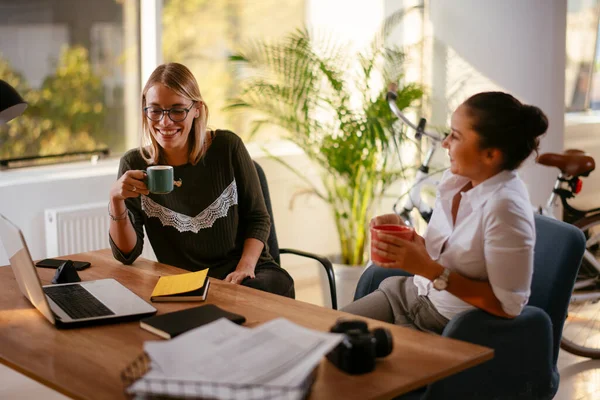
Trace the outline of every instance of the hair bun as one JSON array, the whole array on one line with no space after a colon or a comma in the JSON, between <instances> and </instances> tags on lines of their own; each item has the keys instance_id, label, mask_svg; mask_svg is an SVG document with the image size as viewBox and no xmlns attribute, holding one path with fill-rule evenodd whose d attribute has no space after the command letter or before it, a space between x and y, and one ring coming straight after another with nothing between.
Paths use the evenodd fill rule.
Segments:
<instances>
[{"instance_id":1,"label":"hair bun","mask_svg":"<svg viewBox=\"0 0 600 400\"><path fill-rule=\"evenodd\" d=\"M523 105L521 111L522 116L526 131L534 137L537 137L542 135L547 131L548 127L548 120L545 114L538 107L531 105Z\"/></svg>"}]
</instances>

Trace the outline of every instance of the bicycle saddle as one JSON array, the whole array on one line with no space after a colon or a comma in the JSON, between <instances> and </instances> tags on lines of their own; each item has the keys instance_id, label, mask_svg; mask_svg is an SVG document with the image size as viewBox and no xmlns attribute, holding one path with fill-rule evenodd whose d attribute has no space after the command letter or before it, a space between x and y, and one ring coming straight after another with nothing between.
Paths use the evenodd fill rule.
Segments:
<instances>
[{"instance_id":1,"label":"bicycle saddle","mask_svg":"<svg viewBox=\"0 0 600 400\"><path fill-rule=\"evenodd\" d=\"M543 165L558 167L562 173L571 176L588 176L595 168L595 162L593 158L587 155L581 150L570 149L565 151L563 154L551 153L546 153L542 154L537 158L536 162Z\"/></svg>"}]
</instances>

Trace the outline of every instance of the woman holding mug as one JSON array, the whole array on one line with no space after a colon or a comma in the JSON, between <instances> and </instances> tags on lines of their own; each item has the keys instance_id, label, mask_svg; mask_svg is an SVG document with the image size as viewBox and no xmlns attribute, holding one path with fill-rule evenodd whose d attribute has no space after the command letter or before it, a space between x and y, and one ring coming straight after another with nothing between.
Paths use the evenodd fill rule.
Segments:
<instances>
[{"instance_id":1,"label":"woman holding mug","mask_svg":"<svg viewBox=\"0 0 600 400\"><path fill-rule=\"evenodd\" d=\"M509 94L498 92L487 92L475 95L466 100L453 114L450 135L442 142L450 157L450 169L445 172L439 185L433 214L424 236L414 235L414 241L409 241L380 232L373 246L375 254L392 261L380 264L382 267L403 269L415 276L392 277L385 279L376 291L347 306L343 311L440 334L450 319L462 311L476 307L500 317L510 318L519 315L528 300L533 270L533 252L535 241L534 217L526 187L515 171L528 156L539 147L539 136L547 132L548 120L538 107L523 104ZM401 218L393 213L373 218L372 224L402 224Z\"/></svg>"},{"instance_id":2,"label":"woman holding mug","mask_svg":"<svg viewBox=\"0 0 600 400\"><path fill-rule=\"evenodd\" d=\"M110 241L114 257L125 264L132 264L142 251L145 228L158 261L192 271L210 268L208 276L294 298L294 283L288 273L277 265L270 255L266 244L270 230L270 218L266 208L256 169L241 139L229 130L207 130L208 108L202 97L196 80L187 67L177 63L170 63L158 66L151 75L142 92L142 113L143 143L140 148L128 151L120 160L118 179L110 189L109 213L111 217ZM146 172L149 166L172 166L175 181L182 183L168 194L149 193Z\"/></svg>"}]
</instances>

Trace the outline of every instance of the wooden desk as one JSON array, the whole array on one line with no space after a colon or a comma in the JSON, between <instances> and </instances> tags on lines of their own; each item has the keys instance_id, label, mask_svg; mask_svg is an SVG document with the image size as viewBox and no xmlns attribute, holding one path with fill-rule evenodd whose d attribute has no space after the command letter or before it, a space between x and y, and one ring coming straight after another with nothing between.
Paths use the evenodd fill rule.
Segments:
<instances>
[{"instance_id":1,"label":"wooden desk","mask_svg":"<svg viewBox=\"0 0 600 400\"><path fill-rule=\"evenodd\" d=\"M0 268L0 362L70 397L86 399L113 399L126 398L120 376L121 371L143 351L143 341L160 339L156 336L140 328L138 321L126 323L65 330L57 330L22 296L10 267ZM340 371L324 358L319 370L309 399L387 399L412 390L476 365L492 358L493 350L483 347L370 320L369 327L385 326L391 330L394 337L394 349L391 355L379 361L375 371L366 375L350 376ZM246 326L254 326L277 317L284 317L305 327L327 331L339 317L347 314L213 279L207 303L214 303L225 309L244 315L247 319ZM147 301L159 276L181 273L181 269L139 258L132 266L124 266L114 260L109 249L69 256L72 260L84 260L92 262L92 267L79 273L84 281L111 277L116 279ZM154 303L160 314L197 305L201 303ZM43 284L49 284L55 270L38 269Z\"/></svg>"}]
</instances>

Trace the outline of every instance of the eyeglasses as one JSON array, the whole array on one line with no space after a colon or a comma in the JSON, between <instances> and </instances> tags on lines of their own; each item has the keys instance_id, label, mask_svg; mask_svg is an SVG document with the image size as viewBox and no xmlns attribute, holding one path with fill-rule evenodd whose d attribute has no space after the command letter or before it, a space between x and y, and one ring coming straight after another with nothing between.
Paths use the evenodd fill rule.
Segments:
<instances>
[{"instance_id":1,"label":"eyeglasses","mask_svg":"<svg viewBox=\"0 0 600 400\"><path fill-rule=\"evenodd\" d=\"M165 113L167 113L170 119L174 122L180 122L186 119L189 112L192 108L195 103L195 101L187 108L179 108L163 109L159 107L155 106L150 106L143 109L148 119L153 121L158 122L162 120Z\"/></svg>"}]
</instances>

